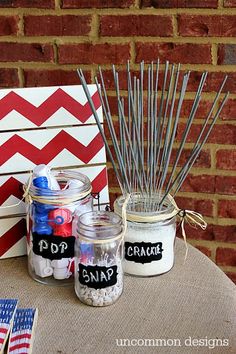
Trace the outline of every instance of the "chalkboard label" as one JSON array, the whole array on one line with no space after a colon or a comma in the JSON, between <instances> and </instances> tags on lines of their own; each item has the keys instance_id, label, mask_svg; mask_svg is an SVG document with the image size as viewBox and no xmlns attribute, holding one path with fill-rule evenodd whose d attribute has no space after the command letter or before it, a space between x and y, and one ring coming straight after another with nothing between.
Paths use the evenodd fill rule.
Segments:
<instances>
[{"instance_id":1,"label":"chalkboard label","mask_svg":"<svg viewBox=\"0 0 236 354\"><path fill-rule=\"evenodd\" d=\"M162 242L153 243L137 242L133 243L127 242L125 242L125 258L126 260L144 264L147 263L151 263L152 261L156 261L161 259L163 250L162 247Z\"/></svg>"},{"instance_id":2,"label":"chalkboard label","mask_svg":"<svg viewBox=\"0 0 236 354\"><path fill-rule=\"evenodd\" d=\"M79 282L83 285L85 285L91 288L98 289L100 289L115 285L117 282L117 266L112 266L108 267L102 266L89 266L91 265L86 266L80 263L79 264Z\"/></svg>"},{"instance_id":3,"label":"chalkboard label","mask_svg":"<svg viewBox=\"0 0 236 354\"><path fill-rule=\"evenodd\" d=\"M51 260L58 260L64 258L69 258L74 257L74 249L75 237L73 236L65 237L49 235L41 235L35 232L33 234L33 251L35 254Z\"/></svg>"}]
</instances>

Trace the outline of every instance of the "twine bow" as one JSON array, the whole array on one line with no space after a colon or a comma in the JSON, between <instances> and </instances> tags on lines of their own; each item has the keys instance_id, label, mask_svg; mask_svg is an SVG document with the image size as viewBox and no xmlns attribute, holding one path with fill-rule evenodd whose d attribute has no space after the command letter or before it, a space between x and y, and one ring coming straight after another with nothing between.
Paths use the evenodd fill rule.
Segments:
<instances>
[{"instance_id":1,"label":"twine bow","mask_svg":"<svg viewBox=\"0 0 236 354\"><path fill-rule=\"evenodd\" d=\"M195 228L198 226L203 230L205 230L207 226L207 224L200 213L197 213L197 212L185 209L180 209L177 215L181 218L180 222L182 234L183 240L184 238L185 246L186 250L184 260L184 265L187 258L188 251L188 247L186 238L186 234L184 226L185 221L191 226Z\"/></svg>"},{"instance_id":2,"label":"twine bow","mask_svg":"<svg viewBox=\"0 0 236 354\"><path fill-rule=\"evenodd\" d=\"M185 250L184 265L187 258L188 251L188 247L186 234L184 225L186 221L191 227L197 228L195 227L198 226L203 230L205 230L207 226L207 224L203 217L200 213L191 210L185 209L180 209L177 205L173 197L172 197L169 193L168 198L170 202L174 207L176 211L176 215L180 218L180 222L182 234L183 240L184 238L186 252Z\"/></svg>"}]
</instances>

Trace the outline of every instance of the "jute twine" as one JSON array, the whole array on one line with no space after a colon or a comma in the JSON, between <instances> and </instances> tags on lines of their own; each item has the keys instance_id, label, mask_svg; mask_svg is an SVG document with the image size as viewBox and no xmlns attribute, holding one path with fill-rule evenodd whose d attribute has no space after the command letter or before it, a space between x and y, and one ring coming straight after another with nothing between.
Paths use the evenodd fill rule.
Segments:
<instances>
[{"instance_id":1,"label":"jute twine","mask_svg":"<svg viewBox=\"0 0 236 354\"><path fill-rule=\"evenodd\" d=\"M185 209L180 209L177 205L173 197L168 193L167 200L173 207L171 212L161 213L156 212L150 215L142 215L138 213L132 213L126 212L126 222L128 221L140 223L154 223L171 219L174 217L178 217L180 220L181 229L183 238L185 243L186 253L185 251L184 264L187 258L188 250L187 239L185 229L185 222L186 222L193 227L199 226L201 229L206 230L207 224L203 218L201 214L191 210ZM121 216L121 212L116 199L114 206L114 212ZM122 200L126 201L124 196L120 198L120 202L122 205ZM122 212L123 214L123 209Z\"/></svg>"}]
</instances>

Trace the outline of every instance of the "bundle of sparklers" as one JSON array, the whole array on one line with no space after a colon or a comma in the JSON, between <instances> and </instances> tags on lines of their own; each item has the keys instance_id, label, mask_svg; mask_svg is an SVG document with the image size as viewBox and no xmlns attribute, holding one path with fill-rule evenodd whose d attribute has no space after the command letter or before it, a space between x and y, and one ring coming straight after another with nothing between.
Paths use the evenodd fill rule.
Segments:
<instances>
[{"instance_id":1,"label":"bundle of sparklers","mask_svg":"<svg viewBox=\"0 0 236 354\"><path fill-rule=\"evenodd\" d=\"M151 211L161 210L169 193L174 197L181 187L207 139L228 97L229 92L221 96L227 77L225 77L203 122L199 135L191 148L183 166L179 168L180 159L186 147L186 142L200 102L204 85L207 78L207 71L202 74L184 130L178 144L177 153L173 149L176 143L176 137L183 104L190 75L189 70L180 81L180 65L171 65L166 61L164 71L164 76L161 89L159 89L160 81L160 65L159 60L155 63L150 63L145 70L144 62L140 62L140 71L138 76L133 76L127 63L127 93L122 98L119 83L119 75L114 65L112 67L116 94L119 129L115 129L111 114L108 96L106 90L102 71L99 67L99 77L94 77L102 105L103 111L108 127L113 146L112 151L98 117L82 71L78 69L78 74L85 93L103 139L116 176L123 194L140 195L146 210Z\"/></svg>"}]
</instances>

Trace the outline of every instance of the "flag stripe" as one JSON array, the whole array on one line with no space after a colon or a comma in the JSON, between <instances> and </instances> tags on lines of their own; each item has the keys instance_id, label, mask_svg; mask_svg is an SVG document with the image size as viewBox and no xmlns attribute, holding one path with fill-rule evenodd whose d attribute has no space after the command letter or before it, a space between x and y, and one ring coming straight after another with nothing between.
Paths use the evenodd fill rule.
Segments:
<instances>
[{"instance_id":1,"label":"flag stripe","mask_svg":"<svg viewBox=\"0 0 236 354\"><path fill-rule=\"evenodd\" d=\"M13 342L17 340L25 339L29 339L31 338L31 334L25 333L26 334L21 334L12 336L11 338L11 342Z\"/></svg>"},{"instance_id":2,"label":"flag stripe","mask_svg":"<svg viewBox=\"0 0 236 354\"><path fill-rule=\"evenodd\" d=\"M17 349L25 348L29 348L30 347L30 343L24 343L26 342L18 344L17 344L13 346L10 346L9 348L9 352L11 352Z\"/></svg>"},{"instance_id":3,"label":"flag stripe","mask_svg":"<svg viewBox=\"0 0 236 354\"><path fill-rule=\"evenodd\" d=\"M0 333L2 333L6 334L8 331L8 329L6 328L0 328Z\"/></svg>"}]
</instances>

